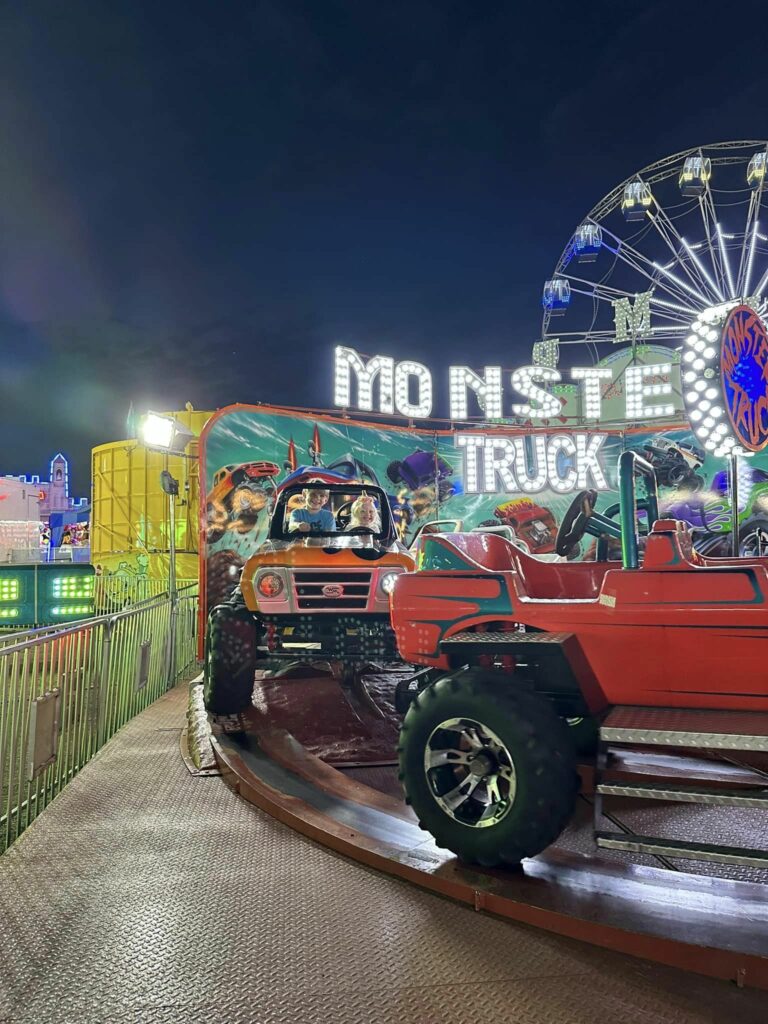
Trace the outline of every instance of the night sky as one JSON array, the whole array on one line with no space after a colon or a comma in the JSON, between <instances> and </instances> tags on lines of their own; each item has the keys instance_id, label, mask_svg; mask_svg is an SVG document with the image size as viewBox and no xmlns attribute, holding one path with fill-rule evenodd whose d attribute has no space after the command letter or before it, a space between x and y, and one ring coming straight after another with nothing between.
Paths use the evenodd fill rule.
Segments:
<instances>
[{"instance_id":1,"label":"night sky","mask_svg":"<svg viewBox=\"0 0 768 1024\"><path fill-rule=\"evenodd\" d=\"M540 328L540 290L574 228L602 195L647 163L699 143L767 136L764 4L573 2L267 2L60 3L5 3L0 18L0 215L1 473L42 472L59 448L73 459L74 491L88 493L90 447L125 436L127 408L213 408L237 401L331 406L333 344L423 360L434 367L439 397L448 363L526 362Z\"/></svg>"}]
</instances>

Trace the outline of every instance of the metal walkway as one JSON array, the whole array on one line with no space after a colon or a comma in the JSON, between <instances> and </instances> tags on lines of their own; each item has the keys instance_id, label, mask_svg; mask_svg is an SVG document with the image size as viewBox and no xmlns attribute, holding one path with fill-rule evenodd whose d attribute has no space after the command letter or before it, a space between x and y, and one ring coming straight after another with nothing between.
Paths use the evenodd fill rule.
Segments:
<instances>
[{"instance_id":1,"label":"metal walkway","mask_svg":"<svg viewBox=\"0 0 768 1024\"><path fill-rule=\"evenodd\" d=\"M297 834L236 797L218 777L190 777L179 754L179 735L184 723L188 687L180 686L125 726L0 860L0 1022L47 1024L114 1022L237 1024L455 1024L481 1020L527 1024L592 1024L593 1020L674 1024L729 1021L765 1024L768 1014L767 994L651 965L477 913L355 864Z\"/></svg>"}]
</instances>

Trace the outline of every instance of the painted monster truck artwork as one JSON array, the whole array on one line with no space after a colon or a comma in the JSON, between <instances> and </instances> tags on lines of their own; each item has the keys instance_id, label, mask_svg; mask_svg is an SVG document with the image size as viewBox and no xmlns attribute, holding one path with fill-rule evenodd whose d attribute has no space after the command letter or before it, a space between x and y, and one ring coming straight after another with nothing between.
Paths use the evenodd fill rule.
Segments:
<instances>
[{"instance_id":1,"label":"painted monster truck artwork","mask_svg":"<svg viewBox=\"0 0 768 1024\"><path fill-rule=\"evenodd\" d=\"M659 517L654 469L636 452L626 451L619 458L621 504L619 522L595 511L596 492L578 494L564 520L571 546L587 533L598 538L598 561L580 563L537 559L500 535L480 532L424 535L419 542L419 571L398 576L392 595L393 622L402 659L425 668L402 725L399 749L401 781L417 818L439 843L467 861L484 865L515 864L540 852L557 839L573 814L578 788L575 749L566 719L657 709L660 720L686 709L750 712L768 711L765 665L768 648L768 558L710 559L695 551L687 524ZM607 561L605 538L621 539L623 562ZM638 509L652 526L644 538L638 537ZM645 485L646 497L636 497L636 476Z\"/></svg>"},{"instance_id":2,"label":"painted monster truck artwork","mask_svg":"<svg viewBox=\"0 0 768 1024\"><path fill-rule=\"evenodd\" d=\"M557 524L551 511L538 505L529 498L518 498L503 503L494 510L495 520L487 520L481 525L486 526L506 525L511 528L515 536L526 545L532 554L546 554L555 552L555 540L557 532Z\"/></svg>"}]
</instances>

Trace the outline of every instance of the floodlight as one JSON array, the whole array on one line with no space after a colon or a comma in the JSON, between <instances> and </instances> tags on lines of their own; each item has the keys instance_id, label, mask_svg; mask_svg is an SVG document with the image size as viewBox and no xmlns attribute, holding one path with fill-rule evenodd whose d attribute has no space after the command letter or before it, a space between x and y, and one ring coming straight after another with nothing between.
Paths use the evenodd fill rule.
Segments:
<instances>
[{"instance_id":1,"label":"floodlight","mask_svg":"<svg viewBox=\"0 0 768 1024\"><path fill-rule=\"evenodd\" d=\"M172 454L182 454L190 441L196 435L184 425L172 417L149 411L143 420L140 429L141 441L147 448Z\"/></svg>"}]
</instances>

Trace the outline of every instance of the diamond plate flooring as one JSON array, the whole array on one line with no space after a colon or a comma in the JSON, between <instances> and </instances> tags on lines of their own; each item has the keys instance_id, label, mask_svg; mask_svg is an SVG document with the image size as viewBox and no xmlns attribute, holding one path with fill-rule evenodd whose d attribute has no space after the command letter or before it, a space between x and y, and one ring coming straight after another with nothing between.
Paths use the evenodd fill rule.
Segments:
<instances>
[{"instance_id":1,"label":"diamond plate flooring","mask_svg":"<svg viewBox=\"0 0 768 1024\"><path fill-rule=\"evenodd\" d=\"M580 1024L600 1020L626 1023L768 1022L768 995L652 965L483 915L367 869L318 846L238 799L218 777L191 777L180 758L178 744L188 692L183 685L125 726L0 861L0 1021L33 1024L116 1022L242 1024L453 1024L483 1020L521 1024Z\"/></svg>"}]
</instances>

